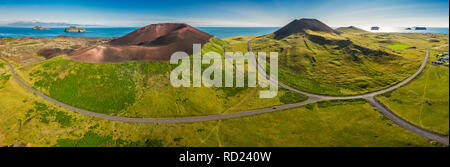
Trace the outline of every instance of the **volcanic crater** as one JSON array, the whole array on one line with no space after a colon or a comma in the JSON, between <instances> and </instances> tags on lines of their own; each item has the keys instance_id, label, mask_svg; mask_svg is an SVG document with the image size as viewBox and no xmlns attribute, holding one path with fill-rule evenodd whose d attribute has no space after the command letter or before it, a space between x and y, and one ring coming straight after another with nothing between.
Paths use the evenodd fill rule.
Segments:
<instances>
[{"instance_id":1,"label":"volcanic crater","mask_svg":"<svg viewBox=\"0 0 450 167\"><path fill-rule=\"evenodd\" d=\"M158 24L152 24L138 29L120 38L114 39L105 44L98 45L76 51L66 57L66 58L81 62L94 63L107 63L133 61L168 61L173 53L180 51L192 54L193 50L193 44L206 44L213 35L208 34L189 25L181 23L160 23Z\"/></svg>"}]
</instances>

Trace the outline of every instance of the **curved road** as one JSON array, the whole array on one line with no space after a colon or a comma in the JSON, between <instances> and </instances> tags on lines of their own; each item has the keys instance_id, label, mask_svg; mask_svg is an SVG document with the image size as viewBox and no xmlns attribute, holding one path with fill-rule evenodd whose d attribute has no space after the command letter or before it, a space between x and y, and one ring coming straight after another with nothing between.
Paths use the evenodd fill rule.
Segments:
<instances>
[{"instance_id":1,"label":"curved road","mask_svg":"<svg viewBox=\"0 0 450 167\"><path fill-rule=\"evenodd\" d=\"M392 91L405 85L411 81L415 78L422 72L426 65L429 55L429 49L427 49L426 55L418 71L408 78L397 84L389 88L374 92L366 94L353 96L345 96L341 97L337 96L326 96L313 94L296 89L288 86L274 79L267 75L266 71L258 64L254 55L252 55L252 62L257 65L258 72L271 81L279 85L284 88L294 92L306 95L309 97L308 101L342 100L351 99L356 99L361 98L365 99L373 106L382 114L401 127L417 134L428 139L435 141L442 144L449 145L449 136L446 136L435 133L423 128L413 124L397 115L386 106L382 103L376 99L376 96L387 92ZM250 44L252 40L247 42L248 52L252 52Z\"/></svg>"},{"instance_id":2,"label":"curved road","mask_svg":"<svg viewBox=\"0 0 450 167\"><path fill-rule=\"evenodd\" d=\"M284 88L294 92L299 93L306 95L310 98L322 100L342 100L351 99L364 98L368 98L383 94L387 92L392 91L407 84L421 73L425 67L426 64L429 56L429 49L427 49L426 55L422 62L421 66L419 67L418 71L408 78L397 84L388 88L374 92L366 94L350 96L329 96L313 94L299 90L296 89L288 86L274 79L267 75L266 71L258 64L254 55L252 55L252 62L257 65L257 69L259 73L260 73L271 81L280 86ZM250 45L251 40L247 43L248 51L252 52Z\"/></svg>"},{"instance_id":3,"label":"curved road","mask_svg":"<svg viewBox=\"0 0 450 167\"><path fill-rule=\"evenodd\" d=\"M417 72L407 79L392 87L376 92L363 95L339 97L318 95L305 92L292 88L268 77L273 82L288 90L306 95L309 97L306 101L295 103L260 109L252 110L243 112L226 114L193 117L177 118L134 118L115 116L93 112L71 106L58 101L39 92L26 84L16 75L14 67L9 62L2 58L0 58L3 62L7 63L11 70L13 77L22 85L37 95L55 104L73 111L91 116L115 121L141 123L181 123L216 120L240 117L253 115L276 111L293 108L316 102L330 100L336 100L355 99L362 98L366 99L384 115L402 127L429 139L448 145L450 139L446 136L439 135L414 125L396 115L386 107L375 99L375 96L399 88L412 80L423 70L428 58L428 49L427 54L422 64ZM259 73L266 77L266 72L257 64ZM248 49L251 53L250 41L247 43ZM257 63L255 58L253 55L252 60L256 65Z\"/></svg>"},{"instance_id":4,"label":"curved road","mask_svg":"<svg viewBox=\"0 0 450 167\"><path fill-rule=\"evenodd\" d=\"M243 112L226 114L218 115L200 116L196 117L172 118L133 118L127 117L115 116L93 112L71 106L64 103L58 101L48 96L47 96L32 88L22 81L16 74L14 67L9 62L2 58L0 60L4 61L10 67L13 77L23 86L37 95L55 104L73 111L95 117L102 118L110 120L123 122L144 123L183 123L203 121L207 121L223 119L240 117L247 116L264 113L292 108L298 107L304 105L319 101L317 100L310 100L296 103L288 104L266 108L254 110Z\"/></svg>"}]
</instances>

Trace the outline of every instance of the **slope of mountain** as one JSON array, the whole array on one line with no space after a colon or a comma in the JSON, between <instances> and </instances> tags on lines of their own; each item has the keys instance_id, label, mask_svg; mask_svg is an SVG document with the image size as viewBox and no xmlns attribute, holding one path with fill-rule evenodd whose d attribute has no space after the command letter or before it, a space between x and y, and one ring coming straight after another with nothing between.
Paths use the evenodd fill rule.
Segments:
<instances>
[{"instance_id":1,"label":"slope of mountain","mask_svg":"<svg viewBox=\"0 0 450 167\"><path fill-rule=\"evenodd\" d=\"M334 33L338 34L338 32L332 29L332 28L316 19L307 19L303 18L301 19L296 19L280 29L274 32L275 36L275 38L281 38L297 33L304 33L308 30L317 31L323 32Z\"/></svg>"},{"instance_id":2,"label":"slope of mountain","mask_svg":"<svg viewBox=\"0 0 450 167\"><path fill-rule=\"evenodd\" d=\"M401 53L397 52L392 52L379 46L379 41L384 39L375 37L376 34L363 34L351 36L338 33L319 21L308 19L295 20L274 33L259 37L251 41L251 46L254 51L279 52L280 80L293 87L313 93L331 95L352 95L370 92L384 88L401 81L413 73L420 64L420 60L423 54L414 50L404 52L414 52L405 56Z\"/></svg>"},{"instance_id":3,"label":"slope of mountain","mask_svg":"<svg viewBox=\"0 0 450 167\"><path fill-rule=\"evenodd\" d=\"M353 26L348 26L350 27L340 27L335 30L341 33L368 33L368 31L366 31L357 27Z\"/></svg>"},{"instance_id":4,"label":"slope of mountain","mask_svg":"<svg viewBox=\"0 0 450 167\"><path fill-rule=\"evenodd\" d=\"M163 23L159 24L153 24L138 29L120 38L112 40L106 44L94 46L89 48L77 51L68 56L67 58L81 62L100 63L134 61L167 61L174 52L182 51L191 54L193 50L193 44L205 44L213 35L208 34L186 24L172 23Z\"/></svg>"}]
</instances>

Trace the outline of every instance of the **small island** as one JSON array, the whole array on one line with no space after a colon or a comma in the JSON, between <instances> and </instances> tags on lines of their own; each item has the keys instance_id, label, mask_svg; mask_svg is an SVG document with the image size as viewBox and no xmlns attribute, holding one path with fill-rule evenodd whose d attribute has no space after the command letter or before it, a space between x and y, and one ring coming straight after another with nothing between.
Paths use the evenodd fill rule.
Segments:
<instances>
[{"instance_id":1,"label":"small island","mask_svg":"<svg viewBox=\"0 0 450 167\"><path fill-rule=\"evenodd\" d=\"M427 30L426 27L415 27L415 30Z\"/></svg>"},{"instance_id":2,"label":"small island","mask_svg":"<svg viewBox=\"0 0 450 167\"><path fill-rule=\"evenodd\" d=\"M71 26L67 28L66 27L65 32L79 33L86 32L85 28L79 27Z\"/></svg>"},{"instance_id":3,"label":"small island","mask_svg":"<svg viewBox=\"0 0 450 167\"><path fill-rule=\"evenodd\" d=\"M31 29L36 30L49 30L49 28L46 28L38 26L35 26Z\"/></svg>"}]
</instances>

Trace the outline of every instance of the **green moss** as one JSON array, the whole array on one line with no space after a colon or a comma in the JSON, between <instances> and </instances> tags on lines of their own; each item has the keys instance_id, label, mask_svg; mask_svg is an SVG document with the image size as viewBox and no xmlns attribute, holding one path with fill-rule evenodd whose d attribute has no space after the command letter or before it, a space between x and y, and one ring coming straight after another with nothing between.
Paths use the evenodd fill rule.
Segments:
<instances>
[{"instance_id":1,"label":"green moss","mask_svg":"<svg viewBox=\"0 0 450 167\"><path fill-rule=\"evenodd\" d=\"M312 104L307 104L305 107L309 110L314 110L314 105Z\"/></svg>"},{"instance_id":2,"label":"green moss","mask_svg":"<svg viewBox=\"0 0 450 167\"><path fill-rule=\"evenodd\" d=\"M65 112L59 111L57 113L56 111L56 116L55 121L59 123L61 127L62 128L67 127L71 127L73 121L76 121L74 120L73 120L72 116L68 115Z\"/></svg>"},{"instance_id":3,"label":"green moss","mask_svg":"<svg viewBox=\"0 0 450 167\"><path fill-rule=\"evenodd\" d=\"M297 93L289 91L286 91L280 98L280 102L285 103L283 104L288 104L297 102L304 101L308 99L308 97L302 94Z\"/></svg>"},{"instance_id":4,"label":"green moss","mask_svg":"<svg viewBox=\"0 0 450 167\"><path fill-rule=\"evenodd\" d=\"M35 101L34 104L34 109L31 109L27 110L26 115L25 113L26 120L37 119L41 122L47 124L51 123L49 122L54 122L58 123L61 128L70 127L75 120L72 116L68 115L67 113L62 111L58 111L54 108L47 105L46 104Z\"/></svg>"},{"instance_id":5,"label":"green moss","mask_svg":"<svg viewBox=\"0 0 450 167\"><path fill-rule=\"evenodd\" d=\"M63 147L97 147L102 146L104 147L113 146L115 145L117 141L113 140L114 139L110 136L101 136L93 132L89 131L79 140L65 139L58 139L57 142L56 146Z\"/></svg>"},{"instance_id":6,"label":"green moss","mask_svg":"<svg viewBox=\"0 0 450 167\"><path fill-rule=\"evenodd\" d=\"M34 86L43 90L48 90L50 96L58 100L78 107L96 112L105 113L117 113L135 102L136 96L136 88L139 84L144 83L147 76L155 74L165 74L169 69L168 63L164 62L137 62L106 64L92 64L76 62L58 57L45 62L41 65L42 69L30 72L30 76L36 76L37 80L34 82ZM59 77L62 70L66 76Z\"/></svg>"}]
</instances>

